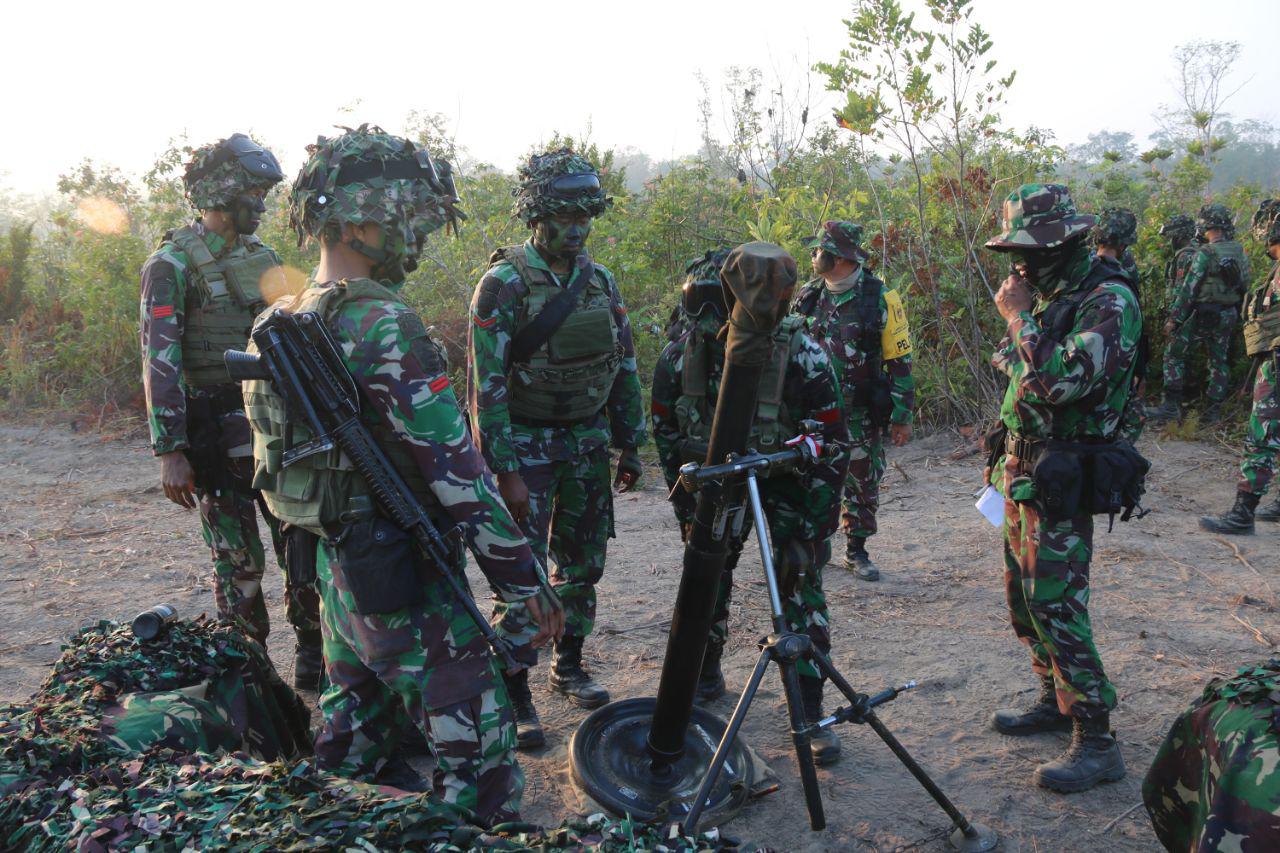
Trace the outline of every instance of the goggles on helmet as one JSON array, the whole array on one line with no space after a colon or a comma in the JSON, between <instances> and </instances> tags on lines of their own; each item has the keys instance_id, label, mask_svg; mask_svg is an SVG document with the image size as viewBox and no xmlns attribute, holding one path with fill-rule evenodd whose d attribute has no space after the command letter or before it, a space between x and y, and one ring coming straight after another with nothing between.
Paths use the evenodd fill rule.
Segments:
<instances>
[{"instance_id":1,"label":"goggles on helmet","mask_svg":"<svg viewBox=\"0 0 1280 853\"><path fill-rule=\"evenodd\" d=\"M247 136L237 133L230 137L209 156L199 169L195 170L189 175L189 179L194 182L210 174L213 170L234 158L238 160L242 168L253 177L264 181L275 182L283 179L283 173L278 161L273 154L260 146Z\"/></svg>"},{"instance_id":2,"label":"goggles on helmet","mask_svg":"<svg viewBox=\"0 0 1280 853\"><path fill-rule=\"evenodd\" d=\"M565 199L598 194L601 190L601 185L598 175L591 173L580 173L563 175L552 180L548 186L547 190L549 194Z\"/></svg>"},{"instance_id":3,"label":"goggles on helmet","mask_svg":"<svg viewBox=\"0 0 1280 853\"><path fill-rule=\"evenodd\" d=\"M682 308L688 316L697 317L701 315L703 311L709 309L721 320L727 316L728 310L724 294L724 289L719 281L707 280L700 281L687 281L682 287Z\"/></svg>"}]
</instances>

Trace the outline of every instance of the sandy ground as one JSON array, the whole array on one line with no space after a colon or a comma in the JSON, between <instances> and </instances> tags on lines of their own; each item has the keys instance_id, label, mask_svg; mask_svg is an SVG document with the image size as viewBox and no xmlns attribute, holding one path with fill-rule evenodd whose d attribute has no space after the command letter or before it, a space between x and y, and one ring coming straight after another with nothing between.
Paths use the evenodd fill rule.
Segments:
<instances>
[{"instance_id":1,"label":"sandy ground","mask_svg":"<svg viewBox=\"0 0 1280 853\"><path fill-rule=\"evenodd\" d=\"M868 585L833 565L826 572L837 664L858 688L870 691L915 678L921 686L882 709L881 717L968 815L999 831L1003 851L1152 850L1158 847L1139 802L1141 778L1171 720L1211 677L1270 654L1280 634L1274 587L1280 585L1279 528L1262 525L1259 535L1230 541L1197 532L1196 516L1228 507L1234 485L1234 458L1219 444L1147 440L1142 449L1154 461L1148 518L1097 535L1092 615L1104 659L1122 698L1113 719L1131 773L1124 781L1080 795L1062 796L1032 786L1032 768L1062 751L1066 735L1004 738L986 727L993 708L1026 699L1035 687L1025 654L1006 625L998 534L971 507L981 457L950 461L956 437L938 434L891 452L879 534L871 543L885 579ZM157 485L159 468L142 439L115 440L67 428L0 425L0 700L24 699L43 679L66 634L101 617L126 618L154 602L172 602L186 615L213 610L206 553L194 516L166 502ZM869 729L845 725L842 762L819 773L830 827L819 834L808 830L778 682L770 677L753 707L744 734L782 779L782 790L753 803L726 828L730 834L785 850L941 850L948 821ZM588 662L616 698L651 695L656 689L682 548L655 471L640 494L617 500L617 538L600 592L599 634L588 643ZM550 740L543 752L521 758L527 771L526 817L549 823L585 806L568 775L565 746L584 713L544 690L545 665L536 672L536 696ZM767 626L763 583L751 550L742 559L726 672L731 690L740 688L755 659L754 642ZM269 648L282 674L290 675L292 643L283 626L280 577L272 572L266 590L276 632ZM727 717L734 699L726 696L713 707Z\"/></svg>"}]
</instances>

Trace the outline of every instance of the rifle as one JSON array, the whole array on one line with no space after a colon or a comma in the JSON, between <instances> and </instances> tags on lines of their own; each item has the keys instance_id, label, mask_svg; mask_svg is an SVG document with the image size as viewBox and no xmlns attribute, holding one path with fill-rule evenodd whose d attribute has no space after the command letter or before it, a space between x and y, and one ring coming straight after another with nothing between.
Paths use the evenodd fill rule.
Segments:
<instances>
[{"instance_id":1,"label":"rifle","mask_svg":"<svg viewBox=\"0 0 1280 853\"><path fill-rule=\"evenodd\" d=\"M378 506L392 522L411 535L420 552L447 582L458 605L463 608L495 653L510 667L516 667L509 642L498 636L478 608L468 589L455 574L450 556L462 536L457 525L441 535L421 503L391 463L360 417L360 391L342 359L337 344L317 313L290 314L277 309L251 333L260 355L228 349L223 356L233 381L268 380L285 401L289 411L306 425L312 437L303 444L293 446L291 426L286 432L281 464L286 467L312 455L340 448L366 482Z\"/></svg>"}]
</instances>

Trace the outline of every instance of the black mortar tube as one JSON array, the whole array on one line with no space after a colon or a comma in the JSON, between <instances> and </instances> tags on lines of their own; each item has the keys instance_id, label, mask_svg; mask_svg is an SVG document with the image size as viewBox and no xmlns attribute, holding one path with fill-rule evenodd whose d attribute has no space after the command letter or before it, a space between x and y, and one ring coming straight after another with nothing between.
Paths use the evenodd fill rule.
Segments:
<instances>
[{"instance_id":1,"label":"black mortar tube","mask_svg":"<svg viewBox=\"0 0 1280 853\"><path fill-rule=\"evenodd\" d=\"M711 629L714 606L727 551L727 539L713 537L713 525L720 507L741 504L742 481L738 480L722 486L714 484L699 489L692 528L684 552L681 581L674 607L651 729L647 741L655 775L660 775L682 756L703 658ZM772 336L781 317L777 302L789 295L789 289L778 293L779 255L789 264L792 284L794 280L794 262L777 245L752 242L736 249L726 261L722 280L733 302L726 346L725 363L704 464L720 464L732 453L744 453L754 417L760 379L770 351ZM742 270L760 270L759 257L743 258L741 254L762 253L772 262L774 274L765 282L742 276Z\"/></svg>"}]
</instances>

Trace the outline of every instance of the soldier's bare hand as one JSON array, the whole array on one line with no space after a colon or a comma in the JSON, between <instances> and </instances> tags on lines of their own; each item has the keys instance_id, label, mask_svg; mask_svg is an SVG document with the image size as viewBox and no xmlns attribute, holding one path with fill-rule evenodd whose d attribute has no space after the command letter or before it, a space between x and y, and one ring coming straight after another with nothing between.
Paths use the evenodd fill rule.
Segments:
<instances>
[{"instance_id":1,"label":"soldier's bare hand","mask_svg":"<svg viewBox=\"0 0 1280 853\"><path fill-rule=\"evenodd\" d=\"M995 303L1002 317L1008 322L1024 311L1030 310L1032 306L1032 297L1030 288L1025 279L1015 275L1010 275L1002 284L995 297Z\"/></svg>"},{"instance_id":2,"label":"soldier's bare hand","mask_svg":"<svg viewBox=\"0 0 1280 853\"><path fill-rule=\"evenodd\" d=\"M162 486L165 496L174 503L187 509L192 509L196 507L194 470L183 451L173 451L161 455L161 476Z\"/></svg>"},{"instance_id":3,"label":"soldier's bare hand","mask_svg":"<svg viewBox=\"0 0 1280 853\"><path fill-rule=\"evenodd\" d=\"M497 475L497 481L501 497L517 524L523 524L530 514L530 503L528 489L518 472L505 472Z\"/></svg>"},{"instance_id":4,"label":"soldier's bare hand","mask_svg":"<svg viewBox=\"0 0 1280 853\"><path fill-rule=\"evenodd\" d=\"M615 489L620 492L627 492L634 488L639 481L643 471L643 467L637 452L633 449L621 450L617 463L617 470L614 482Z\"/></svg>"},{"instance_id":5,"label":"soldier's bare hand","mask_svg":"<svg viewBox=\"0 0 1280 853\"><path fill-rule=\"evenodd\" d=\"M896 447L902 447L911 440L913 430L911 425L906 423L895 423L890 425L890 437L892 444Z\"/></svg>"},{"instance_id":6,"label":"soldier's bare hand","mask_svg":"<svg viewBox=\"0 0 1280 853\"><path fill-rule=\"evenodd\" d=\"M548 587L524 601L530 617L539 629L532 641L533 648L540 648L550 640L558 641L562 639L565 625L565 615L563 606L555 592Z\"/></svg>"},{"instance_id":7,"label":"soldier's bare hand","mask_svg":"<svg viewBox=\"0 0 1280 853\"><path fill-rule=\"evenodd\" d=\"M1164 333L1167 335L1171 335L1175 329L1176 325L1173 319L1168 319L1165 323L1163 327Z\"/></svg>"}]
</instances>

